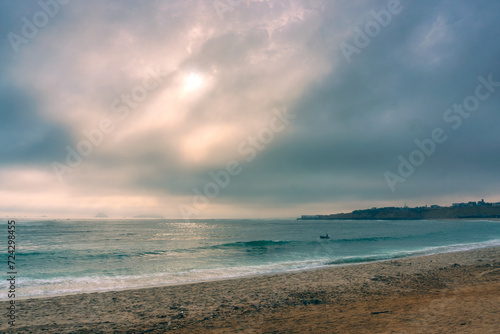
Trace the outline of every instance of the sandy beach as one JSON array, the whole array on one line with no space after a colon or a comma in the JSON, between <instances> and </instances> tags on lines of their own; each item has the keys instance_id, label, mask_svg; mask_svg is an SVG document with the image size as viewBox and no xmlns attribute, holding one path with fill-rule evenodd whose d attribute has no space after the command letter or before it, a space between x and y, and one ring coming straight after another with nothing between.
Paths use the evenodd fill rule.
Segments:
<instances>
[{"instance_id":1,"label":"sandy beach","mask_svg":"<svg viewBox=\"0 0 500 334\"><path fill-rule=\"evenodd\" d=\"M363 264L331 267L308 271L151 288L60 296L47 298L21 299L16 300L16 327L11 329L6 323L8 302L1 301L2 316L0 331L10 333L160 333L168 332L183 333L478 333L496 333L500 325L500 247Z\"/></svg>"}]
</instances>

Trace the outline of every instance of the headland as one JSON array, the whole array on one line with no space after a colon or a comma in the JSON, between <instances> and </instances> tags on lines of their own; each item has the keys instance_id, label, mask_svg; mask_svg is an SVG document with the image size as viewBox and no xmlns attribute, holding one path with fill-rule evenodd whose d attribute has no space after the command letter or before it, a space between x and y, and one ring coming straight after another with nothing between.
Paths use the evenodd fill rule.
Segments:
<instances>
[{"instance_id":1,"label":"headland","mask_svg":"<svg viewBox=\"0 0 500 334\"><path fill-rule=\"evenodd\" d=\"M417 207L386 207L378 208L374 207L370 209L359 210L355 210L349 213L342 213L323 215L303 215L297 220L413 220L436 219L481 219L500 218L500 203L489 203L482 200L477 202L452 203L452 206L444 207L437 205Z\"/></svg>"}]
</instances>

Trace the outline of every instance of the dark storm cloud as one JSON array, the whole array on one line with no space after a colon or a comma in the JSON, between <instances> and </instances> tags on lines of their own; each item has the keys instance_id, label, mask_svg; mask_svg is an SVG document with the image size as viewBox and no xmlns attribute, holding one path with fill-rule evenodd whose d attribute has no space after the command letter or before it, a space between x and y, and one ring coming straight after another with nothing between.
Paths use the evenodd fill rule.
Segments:
<instances>
[{"instance_id":1,"label":"dark storm cloud","mask_svg":"<svg viewBox=\"0 0 500 334\"><path fill-rule=\"evenodd\" d=\"M5 165L26 164L37 164L40 166L45 166L52 161L59 157L59 153L64 149L64 143L71 143L71 136L61 127L46 121L40 117L36 105L36 101L25 92L3 84L0 95L0 140L2 144L0 147L1 164Z\"/></svg>"},{"instance_id":2,"label":"dark storm cloud","mask_svg":"<svg viewBox=\"0 0 500 334\"><path fill-rule=\"evenodd\" d=\"M339 66L322 82L310 88L293 108L299 116L294 122L296 130L293 135L267 149L248 165L221 196L277 203L300 203L324 200L344 200L399 201L403 198L424 201L426 196L496 196L499 183L498 169L500 165L498 133L500 90L496 92L455 131L443 119L444 111L456 104L461 104L466 97L473 94L478 82L477 77L492 74L495 81L500 82L500 44L492 42L500 37L497 22L499 5L483 1L478 3L422 2L411 4L358 55L353 55L353 61ZM390 191L383 174L387 170L396 172L399 164L398 155L406 157L417 148L413 140L429 138L433 129L444 128L449 139L444 144L438 144L435 152L402 184L398 184L395 194Z\"/></svg>"},{"instance_id":3,"label":"dark storm cloud","mask_svg":"<svg viewBox=\"0 0 500 334\"><path fill-rule=\"evenodd\" d=\"M0 21L0 71L2 75L0 79L0 139L1 143L0 150L0 165L37 165L44 168L53 160L59 156L59 152L64 149L65 143L70 143L72 139L69 133L61 126L44 118L40 113L36 94L16 85L10 71L14 66L18 66L26 43L20 44L18 53L13 46L8 36L11 32L22 37L22 28L25 23L22 18L32 19L33 14L41 10L37 1L24 1L19 3L5 2L0 3L0 11L3 15ZM29 73L21 81L29 81Z\"/></svg>"}]
</instances>

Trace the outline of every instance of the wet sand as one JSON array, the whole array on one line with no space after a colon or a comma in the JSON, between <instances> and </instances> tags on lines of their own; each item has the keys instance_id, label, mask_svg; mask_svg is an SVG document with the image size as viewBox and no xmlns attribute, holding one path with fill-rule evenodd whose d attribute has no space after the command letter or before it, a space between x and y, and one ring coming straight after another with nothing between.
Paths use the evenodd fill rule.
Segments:
<instances>
[{"instance_id":1,"label":"wet sand","mask_svg":"<svg viewBox=\"0 0 500 334\"><path fill-rule=\"evenodd\" d=\"M497 333L500 326L500 247L356 265L331 267L308 271L162 287L17 300L16 328L11 330L7 323L7 302L1 302L0 331L18 333L228 333L483 333Z\"/></svg>"}]
</instances>

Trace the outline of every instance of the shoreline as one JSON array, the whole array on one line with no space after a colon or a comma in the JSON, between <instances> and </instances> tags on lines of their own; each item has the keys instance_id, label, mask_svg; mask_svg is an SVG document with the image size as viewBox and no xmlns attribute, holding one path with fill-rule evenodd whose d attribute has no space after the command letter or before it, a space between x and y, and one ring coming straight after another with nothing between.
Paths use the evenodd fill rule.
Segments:
<instances>
[{"instance_id":1,"label":"shoreline","mask_svg":"<svg viewBox=\"0 0 500 334\"><path fill-rule=\"evenodd\" d=\"M369 261L340 263L330 264L324 264L307 268L289 269L282 271L267 273L260 273L231 277L225 277L209 279L204 279L196 281L191 281L172 283L166 283L154 285L118 288L113 289L86 291L79 291L66 293L50 294L17 297L16 300L26 300L37 299L54 298L84 294L119 292L133 290L151 289L158 288L205 283L248 278L256 278L264 276L284 275L296 273L314 271L324 269L348 266L353 266L366 264L379 263L404 259L409 259L417 257L422 257L459 252L467 252L482 249L500 247L500 245L486 245L464 250L462 249L454 249L443 252L431 253L425 253L424 249L415 252L424 252L423 254L416 254L405 256L399 256L383 259L376 259ZM470 245L468 244L457 244L452 247L460 247L463 245ZM0 303L8 301L8 299L0 299ZM438 246L441 247L449 247L447 246Z\"/></svg>"},{"instance_id":2,"label":"shoreline","mask_svg":"<svg viewBox=\"0 0 500 334\"><path fill-rule=\"evenodd\" d=\"M466 328L473 329L496 328L500 325L496 315L500 310L500 246L477 249L348 265L336 265L299 271L232 278L192 283L121 290L94 292L16 300L18 321L15 332L19 333L40 332L52 333L121 332L142 332L163 333L170 330L179 333L232 333L242 331L267 331L279 333L306 332L329 333L328 327L334 324L339 332L354 331L363 333L379 326L387 326L381 333L395 329L422 328L422 318L434 327L437 313L448 319L450 312L458 312L463 319L453 324L455 331ZM474 305L464 309L458 301L463 297ZM1 301L2 317L6 317L6 301ZM9 331L8 327L2 322L0 331ZM369 327L358 327L367 322Z\"/></svg>"}]
</instances>

